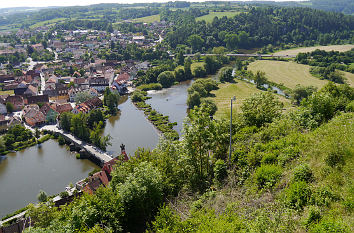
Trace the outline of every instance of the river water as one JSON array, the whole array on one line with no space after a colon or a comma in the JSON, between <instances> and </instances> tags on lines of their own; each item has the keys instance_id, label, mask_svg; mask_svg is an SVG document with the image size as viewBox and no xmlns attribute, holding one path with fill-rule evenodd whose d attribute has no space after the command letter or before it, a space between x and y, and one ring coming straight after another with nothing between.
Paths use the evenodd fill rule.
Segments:
<instances>
[{"instance_id":1,"label":"river water","mask_svg":"<svg viewBox=\"0 0 354 233\"><path fill-rule=\"evenodd\" d=\"M29 202L37 202L37 196L40 190L44 190L49 195L57 194L65 190L66 186L87 177L89 172L99 167L88 160L77 160L74 154L70 153L65 147L59 146L55 140L50 140L42 144L41 148L35 146L16 153L12 153L2 157L0 155L0 217L26 206ZM153 149L157 144L159 139L159 135L157 130L146 118L143 112L137 109L133 104L128 96L123 96L120 101L118 115L108 119L105 128L104 135L110 134L112 137L112 145L106 149L116 157L120 152L120 145L124 143L127 153L133 156L137 148L141 147ZM187 95L187 89L191 84L191 80L164 90L148 93L153 98L147 101L155 109L165 115L169 116L171 122L177 122L176 130L180 133L182 129L184 119L187 115L187 107L186 103Z\"/></svg>"},{"instance_id":2,"label":"river water","mask_svg":"<svg viewBox=\"0 0 354 233\"><path fill-rule=\"evenodd\" d=\"M0 157L0 217L26 206L28 203L37 201L37 196L40 190L44 190L48 195L52 195L64 191L66 186L88 176L88 173L98 166L88 160L77 160L74 154L70 153L64 146L60 146L55 140L50 140L43 143L41 147L34 146L18 152L9 154L5 157Z\"/></svg>"},{"instance_id":3,"label":"river water","mask_svg":"<svg viewBox=\"0 0 354 233\"><path fill-rule=\"evenodd\" d=\"M164 115L169 116L170 122L177 122L177 124L174 128L180 135L183 128L183 122L187 115L187 95L188 97L187 89L191 86L193 81L189 80L173 86L169 88L157 91L148 91L148 97L153 97L145 102L153 106L151 107Z\"/></svg>"},{"instance_id":4,"label":"river water","mask_svg":"<svg viewBox=\"0 0 354 233\"><path fill-rule=\"evenodd\" d=\"M117 116L111 117L107 122L104 132L105 135L110 134L112 138L112 146L107 147L108 152L114 151L113 155L116 156L120 151L120 145L123 143L128 154L133 155L137 148L141 147L153 149L157 145L159 138L158 132L151 123L149 123L145 117L144 113L136 108L131 101L127 96L123 96L120 101L119 108L120 110Z\"/></svg>"}]
</instances>

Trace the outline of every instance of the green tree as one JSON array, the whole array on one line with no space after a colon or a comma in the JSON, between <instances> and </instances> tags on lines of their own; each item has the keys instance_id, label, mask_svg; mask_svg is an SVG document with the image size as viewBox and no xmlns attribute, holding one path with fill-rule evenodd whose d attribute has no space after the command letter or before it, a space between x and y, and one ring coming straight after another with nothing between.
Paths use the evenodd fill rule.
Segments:
<instances>
[{"instance_id":1,"label":"green tree","mask_svg":"<svg viewBox=\"0 0 354 233\"><path fill-rule=\"evenodd\" d=\"M281 111L283 107L283 103L276 99L272 93L268 92L262 92L253 95L245 100L241 106L242 114L244 118L246 123L250 126L254 126L261 127L267 123L271 123L273 120L281 115Z\"/></svg>"},{"instance_id":2,"label":"green tree","mask_svg":"<svg viewBox=\"0 0 354 233\"><path fill-rule=\"evenodd\" d=\"M60 126L66 131L70 131L71 125L71 121L73 114L70 112L65 112L61 114L60 119Z\"/></svg>"},{"instance_id":3,"label":"green tree","mask_svg":"<svg viewBox=\"0 0 354 233\"><path fill-rule=\"evenodd\" d=\"M165 71L161 73L160 73L157 79L157 80L164 88L169 87L170 87L174 84L175 80L175 77L173 72L171 71Z\"/></svg>"},{"instance_id":4,"label":"green tree","mask_svg":"<svg viewBox=\"0 0 354 233\"><path fill-rule=\"evenodd\" d=\"M185 59L184 68L185 76L185 80L189 80L192 79L191 65L192 63L191 59L189 57Z\"/></svg>"},{"instance_id":5,"label":"green tree","mask_svg":"<svg viewBox=\"0 0 354 233\"><path fill-rule=\"evenodd\" d=\"M82 91L84 92L80 92L76 94L75 98L75 102L78 104L82 103L88 100L93 98L95 96L91 96L89 92L87 91Z\"/></svg>"},{"instance_id":6,"label":"green tree","mask_svg":"<svg viewBox=\"0 0 354 233\"><path fill-rule=\"evenodd\" d=\"M46 202L47 200L47 194L42 190L41 189L37 197L37 198L39 202Z\"/></svg>"},{"instance_id":7,"label":"green tree","mask_svg":"<svg viewBox=\"0 0 354 233\"><path fill-rule=\"evenodd\" d=\"M192 47L193 51L193 52L197 52L198 51L202 48L204 41L201 37L202 36L196 35L198 34L194 34L190 36L189 36L187 40L188 44Z\"/></svg>"},{"instance_id":8,"label":"green tree","mask_svg":"<svg viewBox=\"0 0 354 233\"><path fill-rule=\"evenodd\" d=\"M14 110L14 105L12 103L8 102L6 104L6 108L8 113L12 113Z\"/></svg>"},{"instance_id":9,"label":"green tree","mask_svg":"<svg viewBox=\"0 0 354 233\"><path fill-rule=\"evenodd\" d=\"M261 88L263 85L267 83L267 78L265 77L265 73L261 71L257 71L255 75L254 76L254 81L257 87L257 88Z\"/></svg>"},{"instance_id":10,"label":"green tree","mask_svg":"<svg viewBox=\"0 0 354 233\"><path fill-rule=\"evenodd\" d=\"M152 163L144 162L139 164L139 166L135 167L131 173L127 175L124 183L118 183L114 189L118 191L123 203L125 215L125 231L134 232L139 229L139 225L143 225L155 215L159 207L163 201L163 180L160 171L153 166ZM117 173L115 170L112 175L112 180L116 179Z\"/></svg>"},{"instance_id":11,"label":"green tree","mask_svg":"<svg viewBox=\"0 0 354 233\"><path fill-rule=\"evenodd\" d=\"M313 94L315 91L316 93L316 88L312 86L306 86L296 85L296 86L292 93L292 97L293 101L295 104L300 105L301 101L306 98L307 98Z\"/></svg>"},{"instance_id":12,"label":"green tree","mask_svg":"<svg viewBox=\"0 0 354 233\"><path fill-rule=\"evenodd\" d=\"M35 130L35 136L38 140L39 138L41 133L37 127Z\"/></svg>"},{"instance_id":13,"label":"green tree","mask_svg":"<svg viewBox=\"0 0 354 233\"><path fill-rule=\"evenodd\" d=\"M177 66L179 67L176 67L174 71L175 75L175 77L176 81L180 82L186 80L184 69L182 66Z\"/></svg>"},{"instance_id":14,"label":"green tree","mask_svg":"<svg viewBox=\"0 0 354 233\"><path fill-rule=\"evenodd\" d=\"M192 109L196 106L199 106L201 102L200 101L201 96L200 95L197 91L192 92L194 93L188 95L187 102L188 107L191 109Z\"/></svg>"},{"instance_id":15,"label":"green tree","mask_svg":"<svg viewBox=\"0 0 354 233\"><path fill-rule=\"evenodd\" d=\"M220 81L223 82L232 82L233 80L232 71L233 71L232 67L224 67L220 70L219 77Z\"/></svg>"},{"instance_id":16,"label":"green tree","mask_svg":"<svg viewBox=\"0 0 354 233\"><path fill-rule=\"evenodd\" d=\"M184 64L184 59L185 61L184 55L184 51L181 49L180 49L176 57L176 58L178 65L179 65L183 66Z\"/></svg>"},{"instance_id":17,"label":"green tree","mask_svg":"<svg viewBox=\"0 0 354 233\"><path fill-rule=\"evenodd\" d=\"M71 124L70 131L76 136L81 139L85 141L89 141L90 137L90 132L88 127L87 126L87 118L85 115L85 114L80 113L78 114L74 114L71 119Z\"/></svg>"}]
</instances>

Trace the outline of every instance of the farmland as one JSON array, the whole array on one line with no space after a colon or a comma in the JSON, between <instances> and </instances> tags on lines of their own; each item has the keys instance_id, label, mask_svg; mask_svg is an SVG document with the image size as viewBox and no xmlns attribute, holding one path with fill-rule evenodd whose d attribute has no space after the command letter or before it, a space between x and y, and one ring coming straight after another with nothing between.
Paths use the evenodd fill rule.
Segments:
<instances>
[{"instance_id":1,"label":"farmland","mask_svg":"<svg viewBox=\"0 0 354 233\"><path fill-rule=\"evenodd\" d=\"M207 15L201 16L202 17L197 17L196 20L199 21L205 20L205 21L210 23L211 22L213 21L214 17L222 18L224 16L228 17L232 17L240 13L241 12L233 11L226 11L224 12L211 12Z\"/></svg>"},{"instance_id":2,"label":"farmland","mask_svg":"<svg viewBox=\"0 0 354 233\"><path fill-rule=\"evenodd\" d=\"M335 51L344 52L352 49L354 46L353 44L348 44L344 45L336 45L322 46L304 47L286 50L279 51L274 53L273 55L297 55L298 53L302 53L309 52L313 51L317 49L321 50L330 51L334 50Z\"/></svg>"}]
</instances>

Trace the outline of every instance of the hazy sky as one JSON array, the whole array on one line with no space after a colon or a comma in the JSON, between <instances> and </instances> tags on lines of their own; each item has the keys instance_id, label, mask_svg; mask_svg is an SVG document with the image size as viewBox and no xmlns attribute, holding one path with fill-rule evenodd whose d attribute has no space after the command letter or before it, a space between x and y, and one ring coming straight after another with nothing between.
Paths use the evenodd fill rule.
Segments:
<instances>
[{"instance_id":1,"label":"hazy sky","mask_svg":"<svg viewBox=\"0 0 354 233\"><path fill-rule=\"evenodd\" d=\"M126 3L147 2L167 2L170 0L0 0L0 8L15 7L25 6L30 7L35 7L56 6L64 6L83 5L87 5L101 3ZM289 1L287 0L274 0L277 1ZM198 0L188 0L191 1L197 1L198 3ZM249 0L243 0L246 1L251 1Z\"/></svg>"}]
</instances>

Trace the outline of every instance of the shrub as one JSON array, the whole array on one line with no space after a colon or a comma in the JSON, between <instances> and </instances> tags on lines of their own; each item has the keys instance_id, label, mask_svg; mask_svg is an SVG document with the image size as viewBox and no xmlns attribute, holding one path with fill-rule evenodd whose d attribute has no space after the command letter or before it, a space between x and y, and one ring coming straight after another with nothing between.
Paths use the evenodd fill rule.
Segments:
<instances>
[{"instance_id":1,"label":"shrub","mask_svg":"<svg viewBox=\"0 0 354 233\"><path fill-rule=\"evenodd\" d=\"M255 181L259 189L268 188L273 187L280 178L282 174L282 171L280 167L273 165L261 165L261 167L258 167L256 171L255 172L255 177L254 175Z\"/></svg>"},{"instance_id":2,"label":"shrub","mask_svg":"<svg viewBox=\"0 0 354 233\"><path fill-rule=\"evenodd\" d=\"M133 102L139 102L144 100L144 96L142 92L137 90L132 94L131 98Z\"/></svg>"},{"instance_id":3,"label":"shrub","mask_svg":"<svg viewBox=\"0 0 354 233\"><path fill-rule=\"evenodd\" d=\"M221 182L220 183L226 178L227 174L227 167L224 160L218 159L215 164L214 171L214 176L217 182Z\"/></svg>"},{"instance_id":4,"label":"shrub","mask_svg":"<svg viewBox=\"0 0 354 233\"><path fill-rule=\"evenodd\" d=\"M39 202L46 202L47 200L47 194L42 190L41 190L38 195L37 198Z\"/></svg>"},{"instance_id":5,"label":"shrub","mask_svg":"<svg viewBox=\"0 0 354 233\"><path fill-rule=\"evenodd\" d=\"M347 113L348 112L354 112L354 100L352 101L348 104L347 104L345 109Z\"/></svg>"},{"instance_id":6,"label":"shrub","mask_svg":"<svg viewBox=\"0 0 354 233\"><path fill-rule=\"evenodd\" d=\"M68 192L64 191L65 192L62 192L58 195L62 198L65 198L69 196Z\"/></svg>"},{"instance_id":7,"label":"shrub","mask_svg":"<svg viewBox=\"0 0 354 233\"><path fill-rule=\"evenodd\" d=\"M308 212L307 216L305 220L305 225L308 226L312 225L313 224L318 223L321 219L322 218L319 208L316 206L310 206L308 210Z\"/></svg>"},{"instance_id":8,"label":"shrub","mask_svg":"<svg viewBox=\"0 0 354 233\"><path fill-rule=\"evenodd\" d=\"M344 158L342 153L341 152L341 151L336 150L336 151L329 152L325 158L325 162L328 166L333 167L335 167L339 165L344 165Z\"/></svg>"},{"instance_id":9,"label":"shrub","mask_svg":"<svg viewBox=\"0 0 354 233\"><path fill-rule=\"evenodd\" d=\"M262 158L261 162L264 164L273 164L277 163L278 159L277 161L277 156L273 153L267 153L263 155Z\"/></svg>"},{"instance_id":10,"label":"shrub","mask_svg":"<svg viewBox=\"0 0 354 233\"><path fill-rule=\"evenodd\" d=\"M318 224L316 224L311 228L309 232L314 233L324 233L322 232L331 233L342 233L351 232L345 229L347 229L347 228L342 221L340 221L332 219L321 220Z\"/></svg>"},{"instance_id":11,"label":"shrub","mask_svg":"<svg viewBox=\"0 0 354 233\"><path fill-rule=\"evenodd\" d=\"M303 164L305 165L300 165L298 166L294 169L293 180L294 181L296 182L299 181L311 182L313 178L313 174L311 170L307 164Z\"/></svg>"},{"instance_id":12,"label":"shrub","mask_svg":"<svg viewBox=\"0 0 354 233\"><path fill-rule=\"evenodd\" d=\"M311 189L309 188L307 183L303 181L299 181L301 182L295 182L293 183L287 188L286 193L287 204L292 208L297 209L301 209L310 201L311 195Z\"/></svg>"},{"instance_id":13,"label":"shrub","mask_svg":"<svg viewBox=\"0 0 354 233\"><path fill-rule=\"evenodd\" d=\"M64 145L65 143L65 139L61 136L59 136L58 141L59 145Z\"/></svg>"},{"instance_id":14,"label":"shrub","mask_svg":"<svg viewBox=\"0 0 354 233\"><path fill-rule=\"evenodd\" d=\"M312 195L311 199L311 203L315 205L322 206L328 206L330 203L331 202L335 200L338 200L337 196L327 187L318 187L320 188L316 188L316 189Z\"/></svg>"},{"instance_id":15,"label":"shrub","mask_svg":"<svg viewBox=\"0 0 354 233\"><path fill-rule=\"evenodd\" d=\"M162 85L159 83L152 83L148 84L144 84L137 87L137 89L142 91L155 90L160 90L162 89Z\"/></svg>"}]
</instances>

